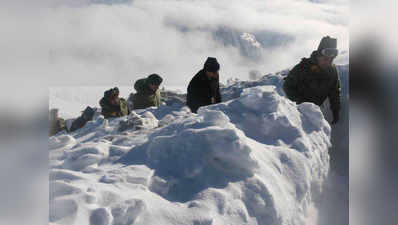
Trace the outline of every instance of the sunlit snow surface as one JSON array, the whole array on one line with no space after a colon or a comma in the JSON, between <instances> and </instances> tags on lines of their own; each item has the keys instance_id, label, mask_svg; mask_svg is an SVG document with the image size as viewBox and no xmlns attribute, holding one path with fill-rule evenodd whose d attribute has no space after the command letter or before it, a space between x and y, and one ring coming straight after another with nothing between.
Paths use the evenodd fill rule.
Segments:
<instances>
[{"instance_id":1,"label":"sunlit snow surface","mask_svg":"<svg viewBox=\"0 0 398 225\"><path fill-rule=\"evenodd\" d=\"M286 71L268 75L257 81L236 83L222 89L224 103L201 108L197 114L193 114L183 105L164 106L135 111L131 116L114 119L105 119L98 115L81 129L69 134L61 133L49 138L50 172L50 204L49 219L52 224L128 225L133 224L147 225L154 224L230 225L255 224L263 225L290 224L308 224L308 217L315 203L319 201L329 168L329 154L331 127L324 117L319 107L311 103L296 104L285 98L281 87ZM55 100L62 99L60 93ZM68 109L60 108L61 112Z\"/></svg>"}]
</instances>

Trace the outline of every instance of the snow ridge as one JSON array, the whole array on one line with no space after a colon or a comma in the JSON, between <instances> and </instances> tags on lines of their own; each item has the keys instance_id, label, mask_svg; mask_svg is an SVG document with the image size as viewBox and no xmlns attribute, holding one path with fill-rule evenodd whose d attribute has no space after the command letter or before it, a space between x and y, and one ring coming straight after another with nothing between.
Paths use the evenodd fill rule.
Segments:
<instances>
[{"instance_id":1,"label":"snow ridge","mask_svg":"<svg viewBox=\"0 0 398 225\"><path fill-rule=\"evenodd\" d=\"M311 103L295 104L283 96L281 85L285 70L280 73L267 75L257 82L237 82L223 89L223 97L226 102L201 108L197 114L192 114L185 106L164 106L137 111L127 117L108 119L98 116L81 129L69 134L61 133L49 139L50 159L50 222L54 224L111 224L115 225L182 224L210 224L225 225L235 224L280 225L285 224L304 225L309 208L316 202L322 192L322 187L329 169L329 154L331 129L318 106Z\"/></svg>"}]
</instances>

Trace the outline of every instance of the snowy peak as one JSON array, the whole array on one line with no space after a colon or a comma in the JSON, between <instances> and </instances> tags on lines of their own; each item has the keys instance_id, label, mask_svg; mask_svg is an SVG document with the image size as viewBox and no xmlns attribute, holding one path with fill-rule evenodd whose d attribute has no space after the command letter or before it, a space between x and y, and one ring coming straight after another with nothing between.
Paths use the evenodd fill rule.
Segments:
<instances>
[{"instance_id":1,"label":"snowy peak","mask_svg":"<svg viewBox=\"0 0 398 225\"><path fill-rule=\"evenodd\" d=\"M240 37L244 40L245 40L254 47L259 48L261 48L261 44L257 41L255 36L253 34L247 33L243 33Z\"/></svg>"}]
</instances>

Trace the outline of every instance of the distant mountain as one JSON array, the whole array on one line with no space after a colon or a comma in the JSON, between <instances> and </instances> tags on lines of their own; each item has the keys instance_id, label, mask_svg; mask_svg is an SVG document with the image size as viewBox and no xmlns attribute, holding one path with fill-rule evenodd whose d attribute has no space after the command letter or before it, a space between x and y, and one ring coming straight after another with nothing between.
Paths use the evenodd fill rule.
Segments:
<instances>
[{"instance_id":1,"label":"distant mountain","mask_svg":"<svg viewBox=\"0 0 398 225\"><path fill-rule=\"evenodd\" d=\"M176 29L181 32L186 33L195 31L204 32L210 33L214 40L223 45L229 47L233 47L237 48L242 56L254 61L262 60L264 56L264 52L280 47L294 41L295 39L294 37L288 34L279 33L274 31L264 30L245 30L233 28L225 25L221 26L211 27L193 27L183 24L183 22L170 19L165 20L165 24Z\"/></svg>"}]
</instances>

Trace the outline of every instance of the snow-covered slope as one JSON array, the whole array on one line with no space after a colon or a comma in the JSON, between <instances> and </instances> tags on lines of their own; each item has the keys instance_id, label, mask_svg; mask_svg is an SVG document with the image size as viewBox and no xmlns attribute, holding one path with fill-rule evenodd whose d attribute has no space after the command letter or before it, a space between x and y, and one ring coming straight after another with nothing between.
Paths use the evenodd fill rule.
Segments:
<instances>
[{"instance_id":1,"label":"snow-covered slope","mask_svg":"<svg viewBox=\"0 0 398 225\"><path fill-rule=\"evenodd\" d=\"M222 89L223 103L201 108L197 114L193 114L183 105L175 105L136 111L128 117L107 120L98 115L83 128L70 134L61 133L49 138L50 160L50 224L130 225L173 224L211 225L252 224L264 225L289 224L293 225L315 224L316 217L312 210L322 198L322 189L328 176L331 129L320 108L312 103L296 104L285 98L281 87L286 71L275 74L269 74L256 81L246 81L236 82ZM347 119L345 114L348 110L348 65L339 67L343 88L343 122ZM334 142L344 142L345 127L334 127L342 132L334 132ZM328 120L327 107L321 107ZM64 99L58 91L55 99Z\"/></svg>"},{"instance_id":2,"label":"snow-covered slope","mask_svg":"<svg viewBox=\"0 0 398 225\"><path fill-rule=\"evenodd\" d=\"M240 91L240 96L220 104L202 108L197 116L184 107L179 109L166 106L156 109L141 110L127 118L105 120L100 116L75 133L58 135L50 138L50 222L58 224L307 224L306 213L319 196L329 168L328 153L330 133L330 127L317 106L307 103L297 106L279 94L279 86L267 85L243 89L235 88ZM156 116L163 109L162 118Z\"/></svg>"}]
</instances>

